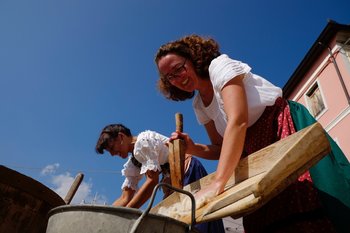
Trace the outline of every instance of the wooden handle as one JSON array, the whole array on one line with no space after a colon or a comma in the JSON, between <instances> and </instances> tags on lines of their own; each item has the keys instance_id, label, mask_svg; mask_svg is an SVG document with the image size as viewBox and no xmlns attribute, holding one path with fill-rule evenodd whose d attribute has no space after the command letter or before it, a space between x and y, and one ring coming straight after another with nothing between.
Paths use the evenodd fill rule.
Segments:
<instances>
[{"instance_id":1,"label":"wooden handle","mask_svg":"<svg viewBox=\"0 0 350 233\"><path fill-rule=\"evenodd\" d=\"M171 182L172 186L181 189L183 188L184 166L185 156L185 145L183 140L181 139L176 139L169 143L169 158L170 172ZM176 130L182 132L183 130L183 117L181 113L176 113L175 116L176 126Z\"/></svg>"},{"instance_id":2,"label":"wooden handle","mask_svg":"<svg viewBox=\"0 0 350 233\"><path fill-rule=\"evenodd\" d=\"M84 177L84 174L80 173L79 172L77 176L76 176L74 181L64 199L65 202L68 206L72 200L82 181Z\"/></svg>"},{"instance_id":3,"label":"wooden handle","mask_svg":"<svg viewBox=\"0 0 350 233\"><path fill-rule=\"evenodd\" d=\"M183 131L183 115L180 113L176 113L175 115L176 127L176 131L184 132Z\"/></svg>"}]
</instances>

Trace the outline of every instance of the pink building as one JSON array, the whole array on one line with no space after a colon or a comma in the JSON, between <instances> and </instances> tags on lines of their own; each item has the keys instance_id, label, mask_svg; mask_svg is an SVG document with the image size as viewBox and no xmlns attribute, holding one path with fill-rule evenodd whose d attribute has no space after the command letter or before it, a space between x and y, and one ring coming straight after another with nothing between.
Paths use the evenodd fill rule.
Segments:
<instances>
[{"instance_id":1,"label":"pink building","mask_svg":"<svg viewBox=\"0 0 350 233\"><path fill-rule=\"evenodd\" d=\"M301 103L308 108L310 112L322 125L338 144L350 162L350 25L339 24L330 20L324 29L309 50L286 84L283 89L284 97Z\"/></svg>"}]
</instances>

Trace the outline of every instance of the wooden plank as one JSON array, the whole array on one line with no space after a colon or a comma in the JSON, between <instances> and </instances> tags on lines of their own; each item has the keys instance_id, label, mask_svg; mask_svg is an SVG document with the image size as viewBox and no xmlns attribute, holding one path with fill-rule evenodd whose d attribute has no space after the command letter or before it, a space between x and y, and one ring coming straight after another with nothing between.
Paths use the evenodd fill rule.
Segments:
<instances>
[{"instance_id":1,"label":"wooden plank","mask_svg":"<svg viewBox=\"0 0 350 233\"><path fill-rule=\"evenodd\" d=\"M216 219L220 219L224 217L230 216L234 218L239 218L244 216L252 212L262 206L282 191L289 185L293 182L301 175L307 170L317 163L321 159L325 156L321 154L319 154L312 159L307 163L293 173L288 177L278 186L274 190L270 190L269 196L256 196L252 193L251 195L244 198L231 204L221 208L218 208L221 206L214 206L210 208L212 209L207 208L207 212L197 217L198 221L202 222L211 221Z\"/></svg>"},{"instance_id":2,"label":"wooden plank","mask_svg":"<svg viewBox=\"0 0 350 233\"><path fill-rule=\"evenodd\" d=\"M245 158L242 158L237 166L235 174L231 177L225 186L225 191L231 188L242 181L260 174L266 171L271 165L271 163L280 155L277 153L272 153L273 148L267 147L260 150L260 153L255 153ZM210 184L215 176L215 172L204 177L197 181L185 186L183 189L192 193L194 193ZM186 196L182 194L175 192L152 208L152 213L156 213L160 207L167 207L172 205L183 200Z\"/></svg>"},{"instance_id":3,"label":"wooden plank","mask_svg":"<svg viewBox=\"0 0 350 233\"><path fill-rule=\"evenodd\" d=\"M206 205L204 207L206 208L200 208L196 210L196 222L203 222L205 217L213 212L215 212L220 209L233 203L238 202L242 199L252 194L252 191L255 186L255 183L261 180L265 173L260 174L245 180L230 188L215 198ZM189 224L191 220L191 216L186 214L176 219ZM217 213L214 217L217 217ZM214 218L217 219L219 218ZM212 220L214 219L209 219Z\"/></svg>"},{"instance_id":4,"label":"wooden plank","mask_svg":"<svg viewBox=\"0 0 350 233\"><path fill-rule=\"evenodd\" d=\"M316 123L290 136L256 152L245 158L241 159L235 173L226 185L224 193L216 197L208 204L196 210L196 222L202 222L209 221L228 216L241 217L260 207L284 189L299 176L330 152L330 146L323 129L319 123ZM154 207L151 212L156 213L160 207L164 207L168 208L186 198L182 194L174 193ZM214 178L215 172L183 188L191 192L195 192L202 187L205 187ZM190 216L182 216L178 219L189 224Z\"/></svg>"},{"instance_id":5,"label":"wooden plank","mask_svg":"<svg viewBox=\"0 0 350 233\"><path fill-rule=\"evenodd\" d=\"M169 143L169 160L170 170L171 182L172 186L181 189L183 188L184 166L185 160L185 145L183 140L181 139L176 139ZM176 123L176 130L182 132L183 130L183 117L181 113L176 113L175 117Z\"/></svg>"}]
</instances>

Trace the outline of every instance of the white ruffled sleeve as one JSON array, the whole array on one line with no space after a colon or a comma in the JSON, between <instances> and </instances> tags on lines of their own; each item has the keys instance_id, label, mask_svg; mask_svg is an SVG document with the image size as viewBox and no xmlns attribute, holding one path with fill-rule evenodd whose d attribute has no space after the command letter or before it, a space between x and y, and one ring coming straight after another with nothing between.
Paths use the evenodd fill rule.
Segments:
<instances>
[{"instance_id":1,"label":"white ruffled sleeve","mask_svg":"<svg viewBox=\"0 0 350 233\"><path fill-rule=\"evenodd\" d=\"M218 57L212 60L212 61L209 67L209 75L214 88L217 91L221 91L227 82L239 75L248 73L251 69L248 65L240 61L234 60L230 58L225 54L223 54Z\"/></svg>"},{"instance_id":2,"label":"white ruffled sleeve","mask_svg":"<svg viewBox=\"0 0 350 233\"><path fill-rule=\"evenodd\" d=\"M151 131L146 131L139 134L136 142L134 146L134 156L142 165L140 174L145 174L148 170L157 171L161 171L161 164L159 160L165 160L161 163L167 162L168 154L168 148L166 147L162 138L158 133Z\"/></svg>"},{"instance_id":3,"label":"white ruffled sleeve","mask_svg":"<svg viewBox=\"0 0 350 233\"><path fill-rule=\"evenodd\" d=\"M122 171L122 175L125 176L125 179L121 187L123 189L126 187L130 188L136 191L138 190L138 184L141 179L142 179L143 175L141 174L140 173L140 168L139 168L132 163L131 158L130 156L128 160L124 165Z\"/></svg>"}]
</instances>

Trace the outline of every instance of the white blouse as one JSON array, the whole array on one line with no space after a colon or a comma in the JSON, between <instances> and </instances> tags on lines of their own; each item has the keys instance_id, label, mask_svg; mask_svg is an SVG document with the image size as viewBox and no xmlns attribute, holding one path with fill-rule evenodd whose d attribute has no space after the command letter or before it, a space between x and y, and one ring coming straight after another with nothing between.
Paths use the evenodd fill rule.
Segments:
<instances>
[{"instance_id":1,"label":"white blouse","mask_svg":"<svg viewBox=\"0 0 350 233\"><path fill-rule=\"evenodd\" d=\"M139 134L135 143L133 152L135 159L141 163L141 168L139 168L133 164L131 160L132 156L130 156L128 160L123 167L122 174L125 178L121 188L129 187L134 190L138 190L138 183L142 178L143 174L149 170L156 171L162 171L160 166L168 162L168 155L169 151L165 143L168 142L169 138L156 132L147 130Z\"/></svg>"},{"instance_id":2,"label":"white blouse","mask_svg":"<svg viewBox=\"0 0 350 233\"><path fill-rule=\"evenodd\" d=\"M221 136L223 137L227 122L227 117L224 111L223 101L221 91L227 82L241 74L245 75L243 81L246 93L248 106L248 126L252 125L257 121L264 111L266 107L274 105L276 99L282 96L282 89L274 85L265 79L257 75L250 72L251 68L246 64L236 60L229 58L226 54L222 54L211 62L209 69L209 73L210 79L213 85L214 93L214 97L210 105L205 107L198 93L193 100L193 106L197 119L200 124L205 124L212 120L214 121L216 129Z\"/></svg>"}]
</instances>

